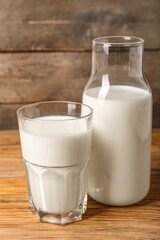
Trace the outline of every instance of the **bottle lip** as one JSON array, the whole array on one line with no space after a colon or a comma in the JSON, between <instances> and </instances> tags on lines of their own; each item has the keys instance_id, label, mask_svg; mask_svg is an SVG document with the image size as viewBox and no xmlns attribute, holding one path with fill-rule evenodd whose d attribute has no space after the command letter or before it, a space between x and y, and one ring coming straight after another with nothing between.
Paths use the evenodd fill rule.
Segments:
<instances>
[{"instance_id":1,"label":"bottle lip","mask_svg":"<svg viewBox=\"0 0 160 240\"><path fill-rule=\"evenodd\" d=\"M99 44L104 45L104 44L109 46L112 47L121 46L119 47L133 46L142 45L144 42L145 41L141 38L133 36L105 36L103 37L99 37L92 40L93 44Z\"/></svg>"}]
</instances>

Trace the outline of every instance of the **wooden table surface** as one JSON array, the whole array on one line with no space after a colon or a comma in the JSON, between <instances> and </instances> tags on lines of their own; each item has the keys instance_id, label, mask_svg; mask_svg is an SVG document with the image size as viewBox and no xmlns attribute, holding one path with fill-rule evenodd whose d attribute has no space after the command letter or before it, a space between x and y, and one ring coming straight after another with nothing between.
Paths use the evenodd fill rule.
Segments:
<instances>
[{"instance_id":1,"label":"wooden table surface","mask_svg":"<svg viewBox=\"0 0 160 240\"><path fill-rule=\"evenodd\" d=\"M153 130L152 151L152 176L150 192L144 200L137 204L129 207L111 207L100 204L89 198L88 209L84 216L82 221L63 226L59 226L54 224L44 223L40 223L36 217L30 212L28 200L27 188L20 147L18 131L14 130L8 131L0 131L0 239L14 240L25 239L35 240L48 239L107 239L111 240L113 239L128 240L132 239L153 240L160 239L160 129Z\"/></svg>"}]
</instances>

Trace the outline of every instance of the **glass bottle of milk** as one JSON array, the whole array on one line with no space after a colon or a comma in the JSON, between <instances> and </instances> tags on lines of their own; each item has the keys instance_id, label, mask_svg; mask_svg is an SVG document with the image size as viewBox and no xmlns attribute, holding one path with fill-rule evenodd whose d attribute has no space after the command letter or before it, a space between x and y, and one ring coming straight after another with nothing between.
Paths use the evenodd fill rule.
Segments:
<instances>
[{"instance_id":1,"label":"glass bottle of milk","mask_svg":"<svg viewBox=\"0 0 160 240\"><path fill-rule=\"evenodd\" d=\"M89 166L88 177L88 192L91 197L100 203L118 206L130 205L138 202L146 196L149 190L150 184L150 168L151 146L152 105L152 95L149 85L144 76L142 69L143 47L143 39L135 37L124 37L115 36L113 37L104 37L93 40L92 55L92 72L83 94L83 102L93 108L94 112L93 117L93 132L91 161Z\"/></svg>"}]
</instances>

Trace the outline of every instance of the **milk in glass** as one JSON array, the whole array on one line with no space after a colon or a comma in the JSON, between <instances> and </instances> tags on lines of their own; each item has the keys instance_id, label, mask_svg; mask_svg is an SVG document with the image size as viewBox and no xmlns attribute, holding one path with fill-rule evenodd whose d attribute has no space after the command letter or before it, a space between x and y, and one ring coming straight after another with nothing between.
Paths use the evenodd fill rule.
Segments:
<instances>
[{"instance_id":1,"label":"milk in glass","mask_svg":"<svg viewBox=\"0 0 160 240\"><path fill-rule=\"evenodd\" d=\"M86 173L86 169L90 155L90 144L91 130L87 130L87 123L82 119L76 119L74 122L74 117L66 116L46 116L44 117L40 117L33 120L25 120L23 127L20 131L22 149L23 157L27 172L30 195L30 201L39 212L61 214L70 212L76 209L83 200L85 196ZM70 129L68 132L65 121L69 120L68 125Z\"/></svg>"}]
</instances>

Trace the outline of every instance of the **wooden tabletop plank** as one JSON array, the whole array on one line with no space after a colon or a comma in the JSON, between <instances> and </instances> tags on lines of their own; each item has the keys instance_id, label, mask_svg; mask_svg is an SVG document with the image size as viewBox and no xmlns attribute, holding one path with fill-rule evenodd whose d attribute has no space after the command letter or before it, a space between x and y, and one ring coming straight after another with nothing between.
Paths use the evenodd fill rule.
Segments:
<instances>
[{"instance_id":1,"label":"wooden tabletop plank","mask_svg":"<svg viewBox=\"0 0 160 240\"><path fill-rule=\"evenodd\" d=\"M47 239L94 239L125 240L136 239L147 240L152 239L156 240L160 239L160 129L153 129L152 152L152 176L150 192L144 200L135 205L127 207L112 207L100 204L90 198L89 199L87 212L85 213L82 221L63 226L59 226L54 224L44 223L40 223L36 217L30 212L28 200L27 186L25 176L22 160L19 140L18 131L14 130L10 131L0 131L0 212L0 239L6 240L15 239L34 239L32 240Z\"/></svg>"},{"instance_id":2,"label":"wooden tabletop plank","mask_svg":"<svg viewBox=\"0 0 160 240\"><path fill-rule=\"evenodd\" d=\"M39 51L50 50L73 51L83 51L91 49L91 40L99 36L114 35L133 35L141 37L145 39L145 48L155 49L160 48L160 43L159 39L160 31L160 16L159 12L160 8L160 0L147 0L143 1L135 0L130 5L130 1L122 0L77 0L79 1L71 0L26 0L0 0L0 51Z\"/></svg>"},{"instance_id":3,"label":"wooden tabletop plank","mask_svg":"<svg viewBox=\"0 0 160 240\"><path fill-rule=\"evenodd\" d=\"M50 100L65 100L80 101L86 83L91 73L92 52L86 52L74 53L54 52L46 53L9 53L8 54L0 53L0 104L4 104L23 103L21 104ZM151 87L153 94L154 105L156 103L160 105L160 96L159 92L160 84L160 72L158 67L160 64L160 51L148 51L144 52L144 72Z\"/></svg>"},{"instance_id":4,"label":"wooden tabletop plank","mask_svg":"<svg viewBox=\"0 0 160 240\"><path fill-rule=\"evenodd\" d=\"M91 52L66 53L62 52L54 52L46 53L41 53L0 53L0 129L9 129L17 127L16 110L23 105L29 103L41 101L56 100L81 101L83 90L91 72L91 58L92 60ZM160 72L158 66L160 66L160 51L146 51L144 54L144 72L151 87L153 95L153 127L160 127L160 96L159 92L160 86Z\"/></svg>"}]
</instances>

